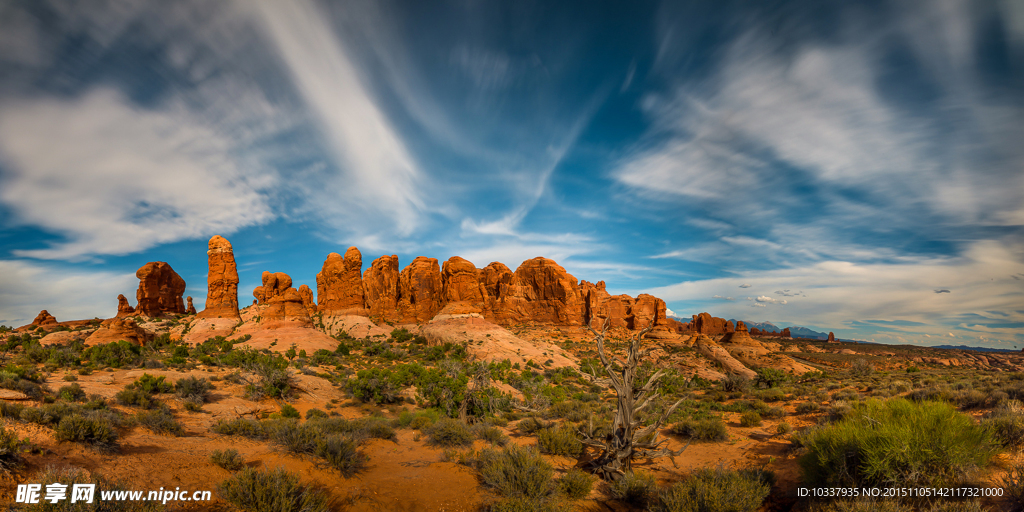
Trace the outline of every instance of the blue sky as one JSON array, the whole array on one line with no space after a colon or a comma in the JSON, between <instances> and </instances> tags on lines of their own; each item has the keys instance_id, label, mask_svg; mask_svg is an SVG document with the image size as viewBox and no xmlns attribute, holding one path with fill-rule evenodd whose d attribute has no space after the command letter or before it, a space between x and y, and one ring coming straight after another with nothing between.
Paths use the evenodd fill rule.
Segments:
<instances>
[{"instance_id":1,"label":"blue sky","mask_svg":"<svg viewBox=\"0 0 1024 512\"><path fill-rule=\"evenodd\" d=\"M311 284L327 253L358 245L366 266L381 254L398 254L402 267L419 254L443 259L460 254L481 267L498 260L512 267L535 255L553 258L579 279L605 280L611 293L654 293L682 318L697 313L835 331L843 339L1024 348L1024 4L1015 1L827 2L388 2L4 1L0 2L0 290L0 324L22 325L44 307L61 319L113 316L118 292L134 297L134 271L147 261L168 261L181 274L200 309L205 295L206 240L218 233L234 244L243 304L264 270L288 272L298 284Z\"/></svg>"}]
</instances>

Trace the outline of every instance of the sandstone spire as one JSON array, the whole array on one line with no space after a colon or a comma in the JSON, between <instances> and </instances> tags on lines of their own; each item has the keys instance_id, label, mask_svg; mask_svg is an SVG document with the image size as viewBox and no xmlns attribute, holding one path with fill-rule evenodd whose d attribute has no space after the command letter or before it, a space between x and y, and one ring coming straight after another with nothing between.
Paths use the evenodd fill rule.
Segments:
<instances>
[{"instance_id":1,"label":"sandstone spire","mask_svg":"<svg viewBox=\"0 0 1024 512\"><path fill-rule=\"evenodd\" d=\"M208 281L208 291L205 308L198 316L202 318L239 318L237 288L239 280L231 243L220 235L216 235L209 240L208 261L209 266Z\"/></svg>"}]
</instances>

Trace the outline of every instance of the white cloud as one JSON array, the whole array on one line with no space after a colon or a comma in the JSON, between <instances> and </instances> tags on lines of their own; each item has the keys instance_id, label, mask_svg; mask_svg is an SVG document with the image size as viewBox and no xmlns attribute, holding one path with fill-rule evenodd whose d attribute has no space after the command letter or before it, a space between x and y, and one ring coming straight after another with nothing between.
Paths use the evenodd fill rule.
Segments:
<instances>
[{"instance_id":1,"label":"white cloud","mask_svg":"<svg viewBox=\"0 0 1024 512\"><path fill-rule=\"evenodd\" d=\"M301 0L293 2L257 2L253 5L260 21L287 67L293 80L314 116L319 120L326 140L339 165L346 172L310 186L307 191L328 214L350 220L353 205L392 218L401 234L408 235L421 223L421 214L427 208L420 193L425 178L399 134L377 104L343 46L327 22L326 14L312 2Z\"/></svg>"},{"instance_id":2,"label":"white cloud","mask_svg":"<svg viewBox=\"0 0 1024 512\"><path fill-rule=\"evenodd\" d=\"M117 294L125 294L134 304L134 293L138 285L138 280L133 273L118 273L103 271L82 271L59 266L18 260L0 260L0 275L4 276L5 285L0 288L0 324L18 326L29 324L41 310L46 309L60 321L81 319L113 317L117 312Z\"/></svg>"},{"instance_id":3,"label":"white cloud","mask_svg":"<svg viewBox=\"0 0 1024 512\"><path fill-rule=\"evenodd\" d=\"M749 288L752 286L749 284L745 283L738 286L741 288Z\"/></svg>"},{"instance_id":4,"label":"white cloud","mask_svg":"<svg viewBox=\"0 0 1024 512\"><path fill-rule=\"evenodd\" d=\"M75 99L37 99L5 103L0 118L0 159L7 171L3 177L0 198L15 214L17 221L63 235L68 239L48 248L16 251L16 255L51 259L74 258L92 254L127 254L163 243L230 233L239 228L268 221L274 216L261 192L275 182L271 175L244 172L230 157L232 144L182 108L173 105L157 110L134 108L122 96L110 90L99 89Z\"/></svg>"},{"instance_id":5,"label":"white cloud","mask_svg":"<svg viewBox=\"0 0 1024 512\"><path fill-rule=\"evenodd\" d=\"M677 316L675 312L671 309L670 308L666 308L666 315L671 317L675 317Z\"/></svg>"}]
</instances>

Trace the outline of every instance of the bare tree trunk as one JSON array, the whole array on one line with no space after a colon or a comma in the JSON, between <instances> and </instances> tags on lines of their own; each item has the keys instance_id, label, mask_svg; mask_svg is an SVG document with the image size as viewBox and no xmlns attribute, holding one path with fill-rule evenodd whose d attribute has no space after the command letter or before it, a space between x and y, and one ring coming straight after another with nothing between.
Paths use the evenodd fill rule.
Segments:
<instances>
[{"instance_id":1,"label":"bare tree trunk","mask_svg":"<svg viewBox=\"0 0 1024 512\"><path fill-rule=\"evenodd\" d=\"M630 470L633 460L640 458L674 457L680 454L688 445L677 451L666 449L667 440L659 440L658 430L663 423L680 404L682 399L676 402L653 423L645 427L638 425L636 415L651 404L660 395L656 389L657 382L665 373L661 370L656 371L640 389L634 387L637 372L641 359L647 355L647 351L641 349L641 339L652 329L649 325L631 339L626 360L618 358L610 360L605 351L605 336L608 325L607 319L600 334L588 326L594 335L601 363L608 378L607 383L617 393L617 409L610 432L603 440L598 440L585 433L584 445L602 450L600 455L589 464L588 469L606 480L614 481ZM603 384L607 381L591 374L592 382Z\"/></svg>"}]
</instances>

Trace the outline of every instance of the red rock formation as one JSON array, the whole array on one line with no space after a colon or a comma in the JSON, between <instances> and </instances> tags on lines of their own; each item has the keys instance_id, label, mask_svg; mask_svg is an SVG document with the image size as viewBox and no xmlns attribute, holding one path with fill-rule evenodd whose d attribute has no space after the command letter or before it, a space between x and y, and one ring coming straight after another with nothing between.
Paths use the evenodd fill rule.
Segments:
<instances>
[{"instance_id":1,"label":"red rock formation","mask_svg":"<svg viewBox=\"0 0 1024 512\"><path fill-rule=\"evenodd\" d=\"M271 299L280 295L292 286L292 278L285 273L281 272L272 273L268 271L264 271L262 275L262 286L256 287L252 293L260 305L267 304Z\"/></svg>"},{"instance_id":2,"label":"red rock formation","mask_svg":"<svg viewBox=\"0 0 1024 512\"><path fill-rule=\"evenodd\" d=\"M216 235L210 239L208 246L208 292L204 311L196 315L201 318L228 318L239 319L237 286L239 282L236 265L231 244L223 237Z\"/></svg>"},{"instance_id":3,"label":"red rock formation","mask_svg":"<svg viewBox=\"0 0 1024 512\"><path fill-rule=\"evenodd\" d=\"M749 334L753 336L770 335L769 333L762 331L756 327L755 327L751 329L750 330Z\"/></svg>"},{"instance_id":4,"label":"red rock formation","mask_svg":"<svg viewBox=\"0 0 1024 512\"><path fill-rule=\"evenodd\" d=\"M365 314L364 293L361 275L362 260L360 251L355 247L349 247L344 257L336 253L330 253L324 263L321 272L317 274L317 292L318 310L324 312L352 312L358 314Z\"/></svg>"},{"instance_id":5,"label":"red rock formation","mask_svg":"<svg viewBox=\"0 0 1024 512\"><path fill-rule=\"evenodd\" d=\"M445 304L456 302L461 302L480 311L484 308L487 292L485 285L481 282L478 269L469 261L457 256L453 256L443 264L441 273L442 281L442 299Z\"/></svg>"},{"instance_id":6,"label":"red rock formation","mask_svg":"<svg viewBox=\"0 0 1024 512\"><path fill-rule=\"evenodd\" d=\"M711 336L733 332L733 328L732 323L722 318L713 317L708 313L704 312L697 315L693 315L690 325L690 329L694 332Z\"/></svg>"},{"instance_id":7,"label":"red rock formation","mask_svg":"<svg viewBox=\"0 0 1024 512\"><path fill-rule=\"evenodd\" d=\"M786 338L791 338L791 332L789 327L785 328L781 331L780 336Z\"/></svg>"},{"instance_id":8,"label":"red rock formation","mask_svg":"<svg viewBox=\"0 0 1024 512\"><path fill-rule=\"evenodd\" d=\"M414 322L427 322L443 308L443 284L437 259L418 256L399 275L399 308L403 315L403 321Z\"/></svg>"},{"instance_id":9,"label":"red rock formation","mask_svg":"<svg viewBox=\"0 0 1024 512\"><path fill-rule=\"evenodd\" d=\"M485 306L485 310L490 314L490 318L494 318L493 312L497 309L499 300L512 281L513 273L507 266L499 262L492 262L484 268L480 270L478 277L486 293Z\"/></svg>"},{"instance_id":10,"label":"red rock formation","mask_svg":"<svg viewBox=\"0 0 1024 512\"><path fill-rule=\"evenodd\" d=\"M639 294L631 310L632 320L632 328L637 329L666 325L666 303L661 299L648 294Z\"/></svg>"},{"instance_id":11,"label":"red rock formation","mask_svg":"<svg viewBox=\"0 0 1024 512\"><path fill-rule=\"evenodd\" d=\"M307 311L307 312L311 317L317 313L317 305L314 299L313 293L309 285L303 284L298 289L298 293L302 299L303 305Z\"/></svg>"},{"instance_id":12,"label":"red rock formation","mask_svg":"<svg viewBox=\"0 0 1024 512\"><path fill-rule=\"evenodd\" d=\"M193 298L191 296L187 296L187 301L186 314L193 315L195 315L197 312L194 306L193 302Z\"/></svg>"},{"instance_id":13,"label":"red rock formation","mask_svg":"<svg viewBox=\"0 0 1024 512\"><path fill-rule=\"evenodd\" d=\"M838 342L835 337L833 332L829 332L827 342L832 343L836 343Z\"/></svg>"},{"instance_id":14,"label":"red rock formation","mask_svg":"<svg viewBox=\"0 0 1024 512\"><path fill-rule=\"evenodd\" d=\"M56 326L58 323L56 319L53 315L49 314L47 310L42 310L33 321L30 325L37 326Z\"/></svg>"},{"instance_id":15,"label":"red rock formation","mask_svg":"<svg viewBox=\"0 0 1024 512\"><path fill-rule=\"evenodd\" d=\"M137 294L137 304L134 314L151 317L157 317L166 313L175 314L185 314L185 308L181 297L186 287L185 281L165 262L149 262L139 269L135 275L141 280Z\"/></svg>"},{"instance_id":16,"label":"red rock formation","mask_svg":"<svg viewBox=\"0 0 1024 512\"><path fill-rule=\"evenodd\" d=\"M287 327L312 327L308 311L298 290L292 288L292 278L286 272L263 272L263 286L256 289L262 288L264 300L260 302L261 307L259 311L261 329L281 329Z\"/></svg>"},{"instance_id":17,"label":"red rock formation","mask_svg":"<svg viewBox=\"0 0 1024 512\"><path fill-rule=\"evenodd\" d=\"M584 303L578 287L578 281L555 262L546 258L538 257L523 262L513 274L511 282L503 291L493 314L500 323L532 323L566 325L579 325L583 323Z\"/></svg>"},{"instance_id":18,"label":"red rock formation","mask_svg":"<svg viewBox=\"0 0 1024 512\"><path fill-rule=\"evenodd\" d=\"M131 306L128 300L123 294L118 294L118 311L116 317L126 317L135 315L135 308Z\"/></svg>"},{"instance_id":19,"label":"red rock formation","mask_svg":"<svg viewBox=\"0 0 1024 512\"><path fill-rule=\"evenodd\" d=\"M392 321L400 321L403 315L398 311L399 297L399 285L400 277L398 255L383 255L372 262L370 266L363 274L362 279L365 303L371 317Z\"/></svg>"}]
</instances>

